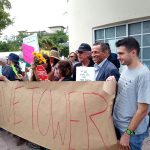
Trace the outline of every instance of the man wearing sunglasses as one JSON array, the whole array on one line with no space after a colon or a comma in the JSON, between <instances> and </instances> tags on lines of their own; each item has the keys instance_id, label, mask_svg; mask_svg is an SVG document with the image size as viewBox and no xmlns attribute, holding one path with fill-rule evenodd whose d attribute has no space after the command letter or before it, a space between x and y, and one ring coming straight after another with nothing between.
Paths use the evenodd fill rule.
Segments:
<instances>
[{"instance_id":1,"label":"man wearing sunglasses","mask_svg":"<svg viewBox=\"0 0 150 150\"><path fill-rule=\"evenodd\" d=\"M89 67L93 67L94 64L91 57L91 49L90 45L86 43L82 43L79 47L77 51L76 52L78 56L79 63L74 66L73 73L73 79L75 82L76 78L76 67L84 66Z\"/></svg>"}]
</instances>

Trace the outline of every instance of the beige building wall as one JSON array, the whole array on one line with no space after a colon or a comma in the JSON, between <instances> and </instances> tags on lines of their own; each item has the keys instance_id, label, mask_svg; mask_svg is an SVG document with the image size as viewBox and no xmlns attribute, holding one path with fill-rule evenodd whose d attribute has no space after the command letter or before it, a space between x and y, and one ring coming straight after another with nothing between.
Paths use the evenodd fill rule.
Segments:
<instances>
[{"instance_id":1,"label":"beige building wall","mask_svg":"<svg viewBox=\"0 0 150 150\"><path fill-rule=\"evenodd\" d=\"M70 51L74 51L79 47L80 43L85 42L90 44L90 46L93 42L93 28L101 27L106 26L116 25L120 23L126 23L135 20L135 21L142 20L146 18L150 18L150 0L69 0L68 4L69 12L69 41Z\"/></svg>"}]
</instances>

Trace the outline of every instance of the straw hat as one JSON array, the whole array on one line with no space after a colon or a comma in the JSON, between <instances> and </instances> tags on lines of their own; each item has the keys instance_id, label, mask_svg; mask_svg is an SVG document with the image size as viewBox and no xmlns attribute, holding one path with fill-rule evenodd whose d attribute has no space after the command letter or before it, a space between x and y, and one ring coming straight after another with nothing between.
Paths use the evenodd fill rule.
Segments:
<instances>
[{"instance_id":1,"label":"straw hat","mask_svg":"<svg viewBox=\"0 0 150 150\"><path fill-rule=\"evenodd\" d=\"M59 52L55 50L51 50L50 53L50 57L56 58L56 59L60 60Z\"/></svg>"}]
</instances>

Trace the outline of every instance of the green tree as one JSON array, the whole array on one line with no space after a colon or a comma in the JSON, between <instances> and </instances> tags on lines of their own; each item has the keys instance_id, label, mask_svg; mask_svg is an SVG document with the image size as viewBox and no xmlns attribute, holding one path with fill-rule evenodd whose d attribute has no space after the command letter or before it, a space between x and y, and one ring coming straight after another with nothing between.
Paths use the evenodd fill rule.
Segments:
<instances>
[{"instance_id":1,"label":"green tree","mask_svg":"<svg viewBox=\"0 0 150 150\"><path fill-rule=\"evenodd\" d=\"M21 51L21 46L23 42L23 38L27 37L28 36L24 33L20 33L18 36L14 36L8 37L6 35L5 40L6 41L0 41L0 52L16 51Z\"/></svg>"},{"instance_id":2,"label":"green tree","mask_svg":"<svg viewBox=\"0 0 150 150\"><path fill-rule=\"evenodd\" d=\"M11 2L10 4L9 0L0 0L0 34L1 32L1 31L7 27L9 25L13 23L12 18L11 20L10 15L7 11L6 13L6 10L11 9Z\"/></svg>"},{"instance_id":3,"label":"green tree","mask_svg":"<svg viewBox=\"0 0 150 150\"><path fill-rule=\"evenodd\" d=\"M8 44L5 42L0 41L0 52L8 52Z\"/></svg>"},{"instance_id":4,"label":"green tree","mask_svg":"<svg viewBox=\"0 0 150 150\"><path fill-rule=\"evenodd\" d=\"M0 41L0 52L4 52L13 51L19 51L20 50L20 46L16 40L12 41L14 40L10 40L8 41Z\"/></svg>"},{"instance_id":5,"label":"green tree","mask_svg":"<svg viewBox=\"0 0 150 150\"><path fill-rule=\"evenodd\" d=\"M41 33L41 35L39 32L38 36L40 48L50 50L51 47L57 47L60 51L61 57L62 55L66 57L67 57L69 53L69 48L67 43L68 39L68 35L62 30L60 31L56 31L56 33L50 34L46 34L46 35Z\"/></svg>"},{"instance_id":6,"label":"green tree","mask_svg":"<svg viewBox=\"0 0 150 150\"><path fill-rule=\"evenodd\" d=\"M39 45L41 49L50 50L51 47L57 47L60 51L61 57L62 55L66 57L67 57L69 53L69 48L67 44L68 39L68 35L63 31L57 31L56 33L50 34L45 34L40 32L38 33L38 37ZM3 42L1 40L0 45L0 52L13 51L17 51L21 50L21 46L23 42L23 38L27 37L26 33L21 33L17 36L14 36L10 38L6 38L5 40L7 41Z\"/></svg>"},{"instance_id":7,"label":"green tree","mask_svg":"<svg viewBox=\"0 0 150 150\"><path fill-rule=\"evenodd\" d=\"M38 38L39 46L40 48L46 50L50 50L50 49L53 45L53 40L52 42L49 38L49 35L39 32L38 34Z\"/></svg>"}]
</instances>

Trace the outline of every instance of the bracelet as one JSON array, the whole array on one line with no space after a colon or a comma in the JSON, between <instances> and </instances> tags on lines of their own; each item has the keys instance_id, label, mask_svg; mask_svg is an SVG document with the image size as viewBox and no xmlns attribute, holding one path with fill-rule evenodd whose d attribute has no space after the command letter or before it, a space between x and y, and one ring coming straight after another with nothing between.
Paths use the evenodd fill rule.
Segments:
<instances>
[{"instance_id":1,"label":"bracelet","mask_svg":"<svg viewBox=\"0 0 150 150\"><path fill-rule=\"evenodd\" d=\"M127 128L125 131L125 133L127 133L129 135L135 135L135 132L130 130L130 129Z\"/></svg>"}]
</instances>

